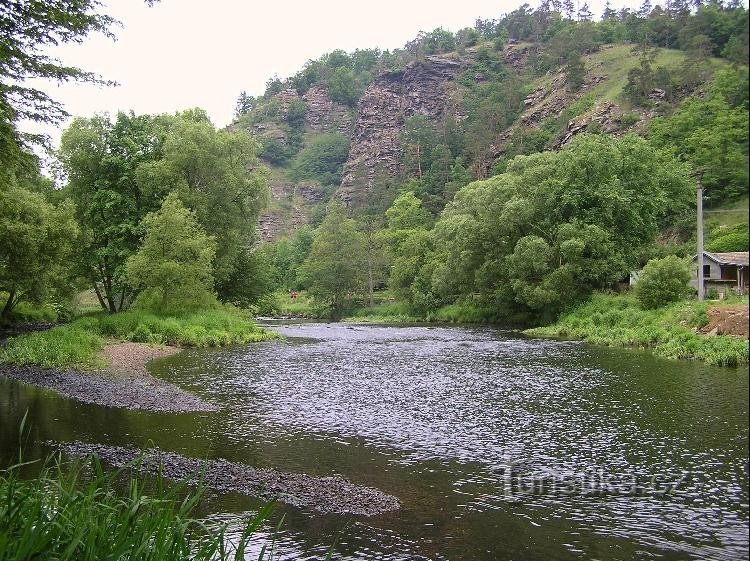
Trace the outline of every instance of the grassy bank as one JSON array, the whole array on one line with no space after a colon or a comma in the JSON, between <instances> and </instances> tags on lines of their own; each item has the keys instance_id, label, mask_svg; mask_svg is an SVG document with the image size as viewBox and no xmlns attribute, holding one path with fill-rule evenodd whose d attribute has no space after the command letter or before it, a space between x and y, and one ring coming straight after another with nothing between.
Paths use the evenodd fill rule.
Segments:
<instances>
[{"instance_id":1,"label":"grassy bank","mask_svg":"<svg viewBox=\"0 0 750 561\"><path fill-rule=\"evenodd\" d=\"M409 308L407 304L402 302L388 301L373 306L357 308L345 317L343 321L355 323L371 323L388 324L411 323L444 323L467 324L500 324L509 325L513 322L507 318L502 318L498 315L498 311L488 308L483 308L470 303L455 303L424 313L420 313Z\"/></svg>"},{"instance_id":2,"label":"grassy bank","mask_svg":"<svg viewBox=\"0 0 750 561\"><path fill-rule=\"evenodd\" d=\"M748 341L742 338L730 336L708 336L696 332L708 323L707 308L719 305L715 302L684 301L655 310L642 310L635 299L629 295L619 296L596 294L588 301L562 317L553 325L528 330L524 333L537 336L581 339L594 344L627 347L650 348L659 356L674 359L698 359L713 365L734 366L748 363ZM743 302L747 305L746 297Z\"/></svg>"},{"instance_id":3,"label":"grassy bank","mask_svg":"<svg viewBox=\"0 0 750 561\"><path fill-rule=\"evenodd\" d=\"M196 561L243 559L248 536L260 525L270 512L270 506L265 508L247 525L235 551L227 548L224 526L207 527L205 523L191 516L201 496L201 489L188 492L183 484L167 488L159 476L148 478L121 471L106 474L97 460L81 461L66 465L57 461L46 465L35 479L22 479L19 465L0 472L0 559L7 561L38 559L54 559L60 561L79 561L107 559L139 559L145 561L192 559Z\"/></svg>"},{"instance_id":4,"label":"grassy bank","mask_svg":"<svg viewBox=\"0 0 750 561\"><path fill-rule=\"evenodd\" d=\"M209 347L256 342L273 338L275 335L260 328L240 311L229 308L223 308L198 313L166 317L136 310L112 314L102 312L85 315L68 324L59 326L47 331L26 334L11 339L4 348L0 349L0 361L14 364L64 368L68 367L87 368L103 366L97 357L107 339L189 347Z\"/></svg>"}]
</instances>

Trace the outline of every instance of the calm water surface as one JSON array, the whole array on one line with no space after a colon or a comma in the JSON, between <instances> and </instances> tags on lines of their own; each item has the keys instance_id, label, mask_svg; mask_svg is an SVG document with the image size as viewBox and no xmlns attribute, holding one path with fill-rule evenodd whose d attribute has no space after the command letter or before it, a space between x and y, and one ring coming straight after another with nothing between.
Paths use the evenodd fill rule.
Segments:
<instances>
[{"instance_id":1,"label":"calm water surface","mask_svg":"<svg viewBox=\"0 0 750 561\"><path fill-rule=\"evenodd\" d=\"M335 540L338 559L532 560L541 559L748 559L748 370L660 360L644 352L599 348L575 342L532 340L499 330L438 327L383 327L309 323L276 325L287 340L226 349L186 351L153 364L153 373L225 406L221 412L177 415L126 411L83 404L0 378L0 455L14 451L18 421L28 408L34 429L32 454L44 454L43 440L78 440L116 445L155 445L193 457L223 458L253 465L320 475L339 474L398 496L402 510L371 518L319 514L281 505L254 545L259 548L283 514L283 528L275 534L278 559L321 559ZM242 496L208 494L202 513L220 518L256 510L260 503Z\"/></svg>"}]
</instances>

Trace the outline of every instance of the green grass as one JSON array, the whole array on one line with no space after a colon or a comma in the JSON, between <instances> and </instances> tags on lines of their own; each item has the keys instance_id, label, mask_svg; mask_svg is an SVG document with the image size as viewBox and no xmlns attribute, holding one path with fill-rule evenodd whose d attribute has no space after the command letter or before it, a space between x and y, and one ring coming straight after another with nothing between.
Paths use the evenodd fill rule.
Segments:
<instances>
[{"instance_id":1,"label":"green grass","mask_svg":"<svg viewBox=\"0 0 750 561\"><path fill-rule=\"evenodd\" d=\"M186 485L180 484L167 488L159 476L150 477L134 475L131 471L104 472L98 460L92 458L63 465L59 458L47 461L36 479L23 479L20 474L23 464L18 464L0 472L0 561L47 559L58 561L131 560L148 561L174 561L186 559L197 561L243 560L248 538L270 514L272 505L267 505L246 525L236 549L227 546L225 525L211 525L192 517L204 489L188 491ZM260 560L266 555L262 550Z\"/></svg>"},{"instance_id":2,"label":"green grass","mask_svg":"<svg viewBox=\"0 0 750 561\"><path fill-rule=\"evenodd\" d=\"M414 311L405 302L389 301L370 307L358 308L345 318L344 321L354 323L404 324L417 323L447 323L470 324L487 324L496 323L499 319L496 311L488 308L482 308L470 303L456 303L444 306L438 309L425 314Z\"/></svg>"},{"instance_id":3,"label":"green grass","mask_svg":"<svg viewBox=\"0 0 750 561\"><path fill-rule=\"evenodd\" d=\"M100 335L72 325L65 325L50 330L26 334L10 339L5 347L0 348L0 361L20 365L34 365L50 368L92 368L104 365L97 357L105 342Z\"/></svg>"},{"instance_id":4,"label":"green grass","mask_svg":"<svg viewBox=\"0 0 750 561\"><path fill-rule=\"evenodd\" d=\"M634 297L628 295L620 296L596 294L587 302L560 318L558 322L550 326L526 330L527 335L581 339L594 344L627 347L650 348L659 356L672 359L697 359L715 365L734 366L748 364L748 341L742 338L730 336L708 336L694 332L709 321L705 310L719 303L712 302L682 301L663 308L648 311L640 309ZM747 298L737 300L747 306Z\"/></svg>"},{"instance_id":5,"label":"green grass","mask_svg":"<svg viewBox=\"0 0 750 561\"><path fill-rule=\"evenodd\" d=\"M425 317L414 314L405 303L391 301L376 304L372 307L363 307L353 310L343 321L355 323L375 323L386 324L417 323L426 321Z\"/></svg>"},{"instance_id":6,"label":"green grass","mask_svg":"<svg viewBox=\"0 0 750 561\"><path fill-rule=\"evenodd\" d=\"M107 339L189 347L213 347L256 342L276 338L275 334L262 329L239 311L231 308L223 308L215 310L172 317L158 316L147 312L135 310L113 314L103 312L93 313L79 318L69 324L56 327L47 331L25 334L11 339L4 348L0 349L0 361L21 365L36 365L53 368L95 368L103 365L97 356Z\"/></svg>"}]
</instances>

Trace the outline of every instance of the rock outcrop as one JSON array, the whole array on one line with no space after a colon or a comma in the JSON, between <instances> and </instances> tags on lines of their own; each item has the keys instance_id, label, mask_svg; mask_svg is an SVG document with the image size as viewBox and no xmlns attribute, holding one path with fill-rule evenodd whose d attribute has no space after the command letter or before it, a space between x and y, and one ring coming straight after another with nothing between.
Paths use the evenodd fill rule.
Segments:
<instances>
[{"instance_id":1,"label":"rock outcrop","mask_svg":"<svg viewBox=\"0 0 750 561\"><path fill-rule=\"evenodd\" d=\"M400 138L405 120L416 114L422 114L436 123L444 117L448 99L447 85L467 66L461 59L452 56L427 56L424 61L411 62L404 71L386 73L378 77L368 88L360 100L358 107L358 118L355 125L349 157L345 165L342 183L337 195L348 204L359 197L361 191L370 189L378 178L391 178L399 173L401 157L400 148Z\"/></svg>"},{"instance_id":2,"label":"rock outcrop","mask_svg":"<svg viewBox=\"0 0 750 561\"><path fill-rule=\"evenodd\" d=\"M354 120L353 111L341 104L331 100L325 87L321 85L314 85L301 97L308 107L305 116L305 125L314 132L338 132L350 138L354 127Z\"/></svg>"}]
</instances>

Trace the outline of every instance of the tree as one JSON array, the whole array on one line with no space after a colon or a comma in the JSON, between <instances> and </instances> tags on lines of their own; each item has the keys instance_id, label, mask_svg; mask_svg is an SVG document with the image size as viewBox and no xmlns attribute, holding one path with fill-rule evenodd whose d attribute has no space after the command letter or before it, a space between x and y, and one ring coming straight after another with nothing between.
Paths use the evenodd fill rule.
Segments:
<instances>
[{"instance_id":1,"label":"tree","mask_svg":"<svg viewBox=\"0 0 750 561\"><path fill-rule=\"evenodd\" d=\"M68 115L62 106L39 89L28 85L30 80L47 79L62 82L71 80L103 84L107 83L94 74L73 66L66 65L45 53L48 47L66 43L81 43L86 36L97 31L113 38L110 28L118 22L110 16L98 12L101 3L96 0L52 0L44 2L19 0L0 3L0 28L2 32L2 53L0 57L0 134L3 138L0 145L6 143L45 142L44 138L38 135L18 134L14 123L20 119L49 123L58 123ZM0 167L9 166L7 158L10 153L3 149L0 153ZM152 5L155 0L148 0L147 4Z\"/></svg>"},{"instance_id":2,"label":"tree","mask_svg":"<svg viewBox=\"0 0 750 561\"><path fill-rule=\"evenodd\" d=\"M706 189L706 200L710 205L733 199L747 193L748 177L748 118L746 85L741 85L743 74L738 71L728 69L719 73L710 88L706 99L689 99L672 116L655 118L649 126L650 140L654 145L671 149L681 159L687 162L695 169L703 169L703 182ZM728 103L726 96L732 98L733 104Z\"/></svg>"},{"instance_id":3,"label":"tree","mask_svg":"<svg viewBox=\"0 0 750 561\"><path fill-rule=\"evenodd\" d=\"M338 133L328 133L316 136L300 152L294 159L290 173L290 177L296 181L307 180L316 180L322 185L338 185L341 181L341 176L343 165L349 154L349 141L342 135Z\"/></svg>"},{"instance_id":4,"label":"tree","mask_svg":"<svg viewBox=\"0 0 750 561\"><path fill-rule=\"evenodd\" d=\"M248 113L252 110L255 105L256 100L253 96L249 96L244 90L239 94L235 107L235 115L234 113L235 120L243 115Z\"/></svg>"},{"instance_id":5,"label":"tree","mask_svg":"<svg viewBox=\"0 0 750 561\"><path fill-rule=\"evenodd\" d=\"M176 313L212 307L216 301L213 291L212 265L217 245L213 237L207 235L198 222L196 214L186 208L175 193L169 193L158 212L147 214L142 223L145 234L142 245L135 254L127 260L126 269L129 282L135 287L143 290L136 301L139 306L161 313Z\"/></svg>"},{"instance_id":6,"label":"tree","mask_svg":"<svg viewBox=\"0 0 750 561\"><path fill-rule=\"evenodd\" d=\"M144 189L137 180L137 170L144 164L156 161L162 156L165 123L156 118L120 113L114 122L106 115L75 119L62 135L59 157L68 178L64 191L76 205L76 216L82 230L82 236L77 248L79 273L91 283L103 308L111 312L119 311L128 305L130 295L124 275L124 262L137 248L139 241L139 223L146 214L158 207L164 194L159 191L169 187L161 183L157 189Z\"/></svg>"},{"instance_id":7,"label":"tree","mask_svg":"<svg viewBox=\"0 0 750 561\"><path fill-rule=\"evenodd\" d=\"M620 140L596 135L582 135L559 153L548 152L516 157L509 164L506 172L484 181L469 184L458 193L436 224L432 234L440 263L431 274L432 291L443 301L453 301L461 296L475 295L507 312L553 313L587 295L593 290L611 287L637 265L641 248L651 243L667 219L690 204L692 189L685 167L636 136L628 136Z\"/></svg>"},{"instance_id":8,"label":"tree","mask_svg":"<svg viewBox=\"0 0 750 561\"><path fill-rule=\"evenodd\" d=\"M579 91L585 80L585 65L580 55L573 51L569 56L569 58L566 69L566 74L567 76L566 81L572 91Z\"/></svg>"},{"instance_id":9,"label":"tree","mask_svg":"<svg viewBox=\"0 0 750 561\"><path fill-rule=\"evenodd\" d=\"M329 96L334 101L351 106L355 105L360 93L354 73L350 68L344 67L339 67L334 70L327 82Z\"/></svg>"},{"instance_id":10,"label":"tree","mask_svg":"<svg viewBox=\"0 0 750 561\"><path fill-rule=\"evenodd\" d=\"M0 290L8 294L0 315L0 321L6 322L16 305L22 300L40 303L54 288L64 288L65 281L70 279L69 268L74 242L78 232L72 205L66 201L58 205L50 204L42 195L16 186L0 190Z\"/></svg>"},{"instance_id":11,"label":"tree","mask_svg":"<svg viewBox=\"0 0 750 561\"><path fill-rule=\"evenodd\" d=\"M334 317L338 317L351 302L353 296L364 293L366 284L363 257L365 253L365 241L355 222L346 216L343 206L335 201L327 207L325 219L316 230L310 253L301 268L300 274L310 293L313 297L328 305Z\"/></svg>"},{"instance_id":12,"label":"tree","mask_svg":"<svg viewBox=\"0 0 750 561\"><path fill-rule=\"evenodd\" d=\"M687 264L681 259L675 256L668 256L661 259L653 259L648 262L642 271L635 286L635 294L642 308L647 309L654 309L679 300L686 296L689 290L688 285L690 275Z\"/></svg>"},{"instance_id":13,"label":"tree","mask_svg":"<svg viewBox=\"0 0 750 561\"><path fill-rule=\"evenodd\" d=\"M214 264L214 275L219 298L223 301L239 301L243 290L253 293L254 278L236 276L235 269L249 258L257 238L256 228L259 214L267 200L267 169L259 164L257 157L259 145L246 131L216 130L203 110L194 110L181 113L171 120L163 145L163 158L139 167L136 184L145 192L160 193L159 202L171 191L176 190L184 204L195 212L201 226L217 240Z\"/></svg>"}]
</instances>

